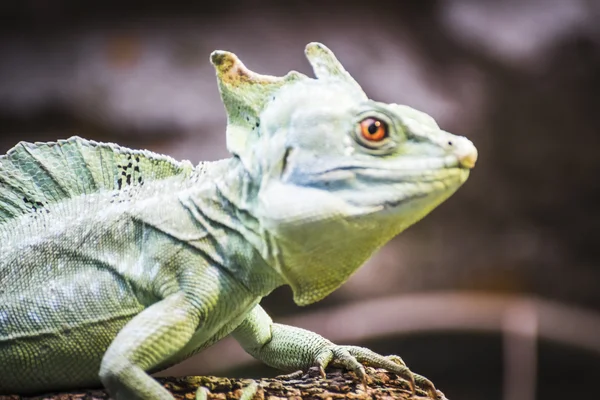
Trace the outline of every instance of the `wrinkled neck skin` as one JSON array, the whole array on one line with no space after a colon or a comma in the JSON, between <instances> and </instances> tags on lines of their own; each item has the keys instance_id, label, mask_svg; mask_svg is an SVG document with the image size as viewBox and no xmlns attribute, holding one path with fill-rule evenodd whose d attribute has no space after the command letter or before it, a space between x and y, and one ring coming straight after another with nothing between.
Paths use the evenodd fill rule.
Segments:
<instances>
[{"instance_id":1,"label":"wrinkled neck skin","mask_svg":"<svg viewBox=\"0 0 600 400\"><path fill-rule=\"evenodd\" d=\"M191 184L188 190L179 195L179 201L198 226L208 234L208 244L201 251L212 256L211 262L228 271L253 294L258 297L266 296L274 289L287 283L283 277L268 263L272 256L272 249L269 237L255 211L255 200L259 195L261 178L252 177L239 158L235 157L197 166L199 181Z\"/></svg>"},{"instance_id":2,"label":"wrinkled neck skin","mask_svg":"<svg viewBox=\"0 0 600 400\"><path fill-rule=\"evenodd\" d=\"M446 191L426 196L403 199L399 205L386 206L383 201L381 205L358 206L349 200L331 195L318 187L320 183L308 182L303 186L285 180L268 182L260 191L255 208L255 213L271 243L271 251L267 263L276 270L293 290L295 302L300 305L307 305L324 298L341 285L381 247L398 234L419 220L447 198L458 188L464 177L457 177L453 185Z\"/></svg>"},{"instance_id":3,"label":"wrinkled neck skin","mask_svg":"<svg viewBox=\"0 0 600 400\"><path fill-rule=\"evenodd\" d=\"M214 183L213 195L207 196L206 189L193 198L195 203L201 210L222 209L215 216L204 215L212 220L212 225L227 226L227 234L221 237L221 245L231 260L223 265L253 292L264 296L279 286L286 284L292 286L297 304L309 304L324 297L338 287L370 257L373 252L403 229L402 225L396 224L376 207L366 212L331 195L325 190L288 181L274 171L279 176L252 174L237 156L220 162L219 168L222 178Z\"/></svg>"}]
</instances>

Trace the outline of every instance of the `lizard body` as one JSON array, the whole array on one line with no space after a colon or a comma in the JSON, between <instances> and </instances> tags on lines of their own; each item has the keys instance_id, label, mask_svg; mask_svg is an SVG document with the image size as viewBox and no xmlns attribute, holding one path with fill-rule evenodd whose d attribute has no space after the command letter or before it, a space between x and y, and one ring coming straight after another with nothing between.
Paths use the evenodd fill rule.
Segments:
<instances>
[{"instance_id":1,"label":"lizard body","mask_svg":"<svg viewBox=\"0 0 600 400\"><path fill-rule=\"evenodd\" d=\"M478 154L469 140L441 131L430 116L405 106L370 101L326 47L312 42L305 51L318 79L293 72L281 78L256 74L245 67L232 53L216 51L211 56L228 116L227 144L233 158L195 166L160 155L74 137L53 143L21 143L0 158L0 393L33 393L103 384L115 399L172 399L171 395L147 374L181 361L231 333L249 353L276 368L291 370L335 364L351 369L364 379L363 362L401 374L436 396L432 383L410 372L398 357L384 357L357 346L338 346L309 331L273 323L258 303L276 287L290 284L296 304L305 305L320 300L341 285L377 249L444 201L466 180Z\"/></svg>"}]
</instances>

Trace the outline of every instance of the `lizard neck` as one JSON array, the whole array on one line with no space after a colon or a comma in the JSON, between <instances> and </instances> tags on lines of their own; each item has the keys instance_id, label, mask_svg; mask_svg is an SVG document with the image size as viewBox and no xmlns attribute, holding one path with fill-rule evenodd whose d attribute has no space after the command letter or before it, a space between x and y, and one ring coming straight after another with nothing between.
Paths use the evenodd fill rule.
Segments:
<instances>
[{"instance_id":1,"label":"lizard neck","mask_svg":"<svg viewBox=\"0 0 600 400\"><path fill-rule=\"evenodd\" d=\"M194 210L191 215L202 225L207 225L216 252L223 255L223 267L239 280L253 293L261 297L265 296L285 282L279 273L266 262L271 258L271 246L261 223L254 213L254 202L258 195L260 183L249 174L238 157L233 157L212 163L198 165L190 179L194 179L194 175L201 176L199 183L192 185L193 188L182 201L186 201Z\"/></svg>"}]
</instances>

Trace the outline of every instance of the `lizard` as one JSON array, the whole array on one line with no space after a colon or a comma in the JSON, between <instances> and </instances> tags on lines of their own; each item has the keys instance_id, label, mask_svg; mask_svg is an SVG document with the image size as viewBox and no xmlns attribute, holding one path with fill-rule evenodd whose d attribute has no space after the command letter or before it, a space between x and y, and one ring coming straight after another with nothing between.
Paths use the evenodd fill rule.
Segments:
<instances>
[{"instance_id":1,"label":"lizard","mask_svg":"<svg viewBox=\"0 0 600 400\"><path fill-rule=\"evenodd\" d=\"M20 142L0 158L0 394L26 394L103 385L114 399L170 399L174 397L149 375L181 361L231 334L249 354L282 372L334 365L353 371L366 385L365 365L382 368L402 376L434 398L443 396L427 378L412 373L399 356L383 356L361 346L337 345L311 331L274 322L260 305L260 300L281 285L290 286L295 304L302 306L319 301L339 287L382 246L449 198L467 179L477 160L477 151L471 140L442 130L431 116L408 106L371 100L326 45L314 42L307 45L304 52L313 69L315 78L293 71L278 77L250 71L234 53L217 50L210 54L227 117L226 142L231 158L195 164L148 151L73 137L52 142Z\"/></svg>"}]
</instances>

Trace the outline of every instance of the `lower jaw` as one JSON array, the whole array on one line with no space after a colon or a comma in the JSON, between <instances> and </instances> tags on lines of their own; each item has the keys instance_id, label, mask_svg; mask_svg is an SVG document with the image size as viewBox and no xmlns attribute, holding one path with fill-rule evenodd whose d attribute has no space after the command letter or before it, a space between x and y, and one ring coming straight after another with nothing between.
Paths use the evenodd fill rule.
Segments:
<instances>
[{"instance_id":1,"label":"lower jaw","mask_svg":"<svg viewBox=\"0 0 600 400\"><path fill-rule=\"evenodd\" d=\"M452 182L447 183L444 190L439 190L421 193L401 200L386 202L377 214L386 221L397 221L393 224L401 231L420 220L436 208L453 194L460 187L464 180L457 180Z\"/></svg>"}]
</instances>

